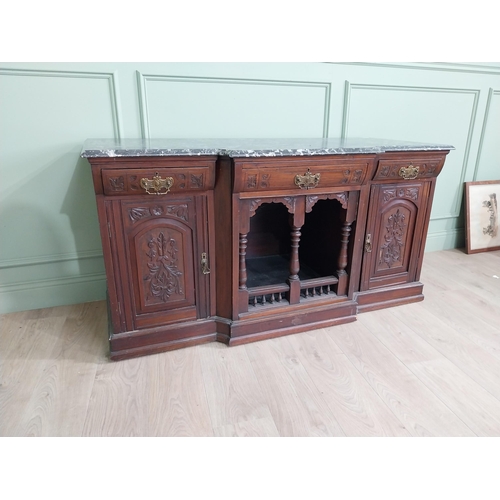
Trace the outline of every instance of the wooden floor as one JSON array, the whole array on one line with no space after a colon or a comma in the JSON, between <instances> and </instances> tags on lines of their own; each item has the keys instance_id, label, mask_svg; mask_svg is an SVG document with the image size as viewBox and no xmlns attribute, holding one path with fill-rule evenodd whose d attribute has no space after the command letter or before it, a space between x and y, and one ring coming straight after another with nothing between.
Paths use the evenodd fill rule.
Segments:
<instances>
[{"instance_id":1,"label":"wooden floor","mask_svg":"<svg viewBox=\"0 0 500 500\"><path fill-rule=\"evenodd\" d=\"M100 302L7 314L0 318L0 436L500 436L500 251L466 255L459 249L426 254L421 279L426 297L423 302L359 315L355 323L230 348L216 343L112 363L107 358L107 322L105 302Z\"/></svg>"}]
</instances>

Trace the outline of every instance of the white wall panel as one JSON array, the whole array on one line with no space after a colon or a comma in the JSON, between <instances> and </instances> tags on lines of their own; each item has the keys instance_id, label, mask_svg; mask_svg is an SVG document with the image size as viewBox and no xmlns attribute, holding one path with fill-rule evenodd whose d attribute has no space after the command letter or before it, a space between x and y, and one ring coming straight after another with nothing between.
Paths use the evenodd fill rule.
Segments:
<instances>
[{"instance_id":1,"label":"white wall panel","mask_svg":"<svg viewBox=\"0 0 500 500\"><path fill-rule=\"evenodd\" d=\"M479 94L477 89L442 88L436 87L392 86L346 83L346 104L344 117L344 136L349 137L379 137L385 139L417 140L421 142L452 144L457 148L448 155L446 165L438 179L431 219L459 217L461 205L461 188L465 178Z\"/></svg>"},{"instance_id":2,"label":"white wall panel","mask_svg":"<svg viewBox=\"0 0 500 500\"><path fill-rule=\"evenodd\" d=\"M0 71L0 164L2 168L0 228L0 310L37 307L40 302L29 299L19 302L20 291L36 289L36 282L49 280L51 286L43 299L46 303L59 279L64 280L66 288L74 280L81 282L82 276L91 275L102 283L103 275L102 253L90 172L86 161L79 158L83 139L93 135L119 137L120 126L113 75L108 73L49 71L22 71L9 69Z\"/></svg>"},{"instance_id":3,"label":"white wall panel","mask_svg":"<svg viewBox=\"0 0 500 500\"><path fill-rule=\"evenodd\" d=\"M328 126L330 86L324 83L220 78L204 78L155 76L138 74L142 114L143 132L144 137L160 138L165 137L206 137L222 138L261 137L322 137L328 135Z\"/></svg>"},{"instance_id":4,"label":"white wall panel","mask_svg":"<svg viewBox=\"0 0 500 500\"><path fill-rule=\"evenodd\" d=\"M474 180L500 180L500 90L490 89L484 120L480 146L474 173Z\"/></svg>"}]
</instances>

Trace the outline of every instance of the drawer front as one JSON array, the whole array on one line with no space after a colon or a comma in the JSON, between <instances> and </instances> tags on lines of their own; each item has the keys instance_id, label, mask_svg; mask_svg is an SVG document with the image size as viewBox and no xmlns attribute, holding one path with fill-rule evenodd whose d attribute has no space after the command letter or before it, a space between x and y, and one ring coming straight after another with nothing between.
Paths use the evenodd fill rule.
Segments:
<instances>
[{"instance_id":1,"label":"drawer front","mask_svg":"<svg viewBox=\"0 0 500 500\"><path fill-rule=\"evenodd\" d=\"M107 195L164 195L168 193L177 193L187 191L204 191L213 189L215 180L215 169L213 164L204 166L180 167L157 167L117 169L103 169L102 174L103 192Z\"/></svg>"},{"instance_id":2,"label":"drawer front","mask_svg":"<svg viewBox=\"0 0 500 500\"><path fill-rule=\"evenodd\" d=\"M407 181L409 180L430 178L435 177L440 173L444 163L445 156L423 157L416 156L402 159L381 159L378 163L377 169L373 180Z\"/></svg>"},{"instance_id":3,"label":"drawer front","mask_svg":"<svg viewBox=\"0 0 500 500\"><path fill-rule=\"evenodd\" d=\"M362 159L348 160L337 159L328 161L307 162L302 159L296 162L292 159L284 162L281 158L262 162L235 162L235 183L234 188L235 192L290 190L306 190L321 189L329 187L361 185L365 182L371 169L373 158L367 157Z\"/></svg>"}]
</instances>

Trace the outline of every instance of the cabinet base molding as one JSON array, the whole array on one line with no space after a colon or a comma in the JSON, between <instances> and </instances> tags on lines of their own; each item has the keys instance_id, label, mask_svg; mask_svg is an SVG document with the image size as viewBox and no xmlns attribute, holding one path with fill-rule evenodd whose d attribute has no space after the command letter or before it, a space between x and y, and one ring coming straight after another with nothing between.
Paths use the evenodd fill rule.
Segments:
<instances>
[{"instance_id":1,"label":"cabinet base molding","mask_svg":"<svg viewBox=\"0 0 500 500\"><path fill-rule=\"evenodd\" d=\"M222 332L217 334L217 340L232 346L303 332L355 321L356 317L356 302L349 300L340 303L327 305L305 311L282 314L278 314L272 317L265 317L237 320L228 323L224 323Z\"/></svg>"},{"instance_id":2,"label":"cabinet base molding","mask_svg":"<svg viewBox=\"0 0 500 500\"><path fill-rule=\"evenodd\" d=\"M154 328L144 329L136 331L114 334L110 335L110 360L120 360L187 347L215 341L216 339L216 322L212 319L206 319L193 322Z\"/></svg>"},{"instance_id":3,"label":"cabinet base molding","mask_svg":"<svg viewBox=\"0 0 500 500\"><path fill-rule=\"evenodd\" d=\"M357 303L357 312L359 313L412 303L421 301L425 298L422 293L423 289L423 284L418 282L407 285L376 289L368 291L355 293L355 300Z\"/></svg>"},{"instance_id":4,"label":"cabinet base molding","mask_svg":"<svg viewBox=\"0 0 500 500\"><path fill-rule=\"evenodd\" d=\"M340 318L332 319L299 325L291 327L272 330L268 330L258 333L253 333L245 335L230 337L227 343L230 346L235 346L258 341L309 331L315 330L332 326L356 321L356 317L353 315L351 316L345 316Z\"/></svg>"}]
</instances>

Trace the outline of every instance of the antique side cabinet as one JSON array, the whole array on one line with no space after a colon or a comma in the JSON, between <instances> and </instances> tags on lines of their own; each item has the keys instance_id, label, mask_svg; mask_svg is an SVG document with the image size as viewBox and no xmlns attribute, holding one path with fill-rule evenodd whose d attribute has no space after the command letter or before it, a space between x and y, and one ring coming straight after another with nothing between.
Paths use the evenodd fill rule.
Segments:
<instances>
[{"instance_id":1,"label":"antique side cabinet","mask_svg":"<svg viewBox=\"0 0 500 500\"><path fill-rule=\"evenodd\" d=\"M359 311L369 310L412 302L423 299L422 291L423 285L419 281L436 179L443 166L447 152L435 152L386 153L378 156L376 172L371 182L368 215L362 265L362 273L359 291L356 295Z\"/></svg>"},{"instance_id":2,"label":"antique side cabinet","mask_svg":"<svg viewBox=\"0 0 500 500\"><path fill-rule=\"evenodd\" d=\"M237 141L221 140L88 140L82 153L91 163L99 217L108 288L111 359L122 359L217 340L232 345L354 321L358 312L423 300L419 278L436 179L452 146L399 143L383 141L322 139Z\"/></svg>"},{"instance_id":3,"label":"antique side cabinet","mask_svg":"<svg viewBox=\"0 0 500 500\"><path fill-rule=\"evenodd\" d=\"M215 340L215 280L211 270L214 251L214 237L213 194L216 158L212 156L184 157L90 158L97 201L107 279L110 329L110 350L112 359L120 359L208 341Z\"/></svg>"}]
</instances>

